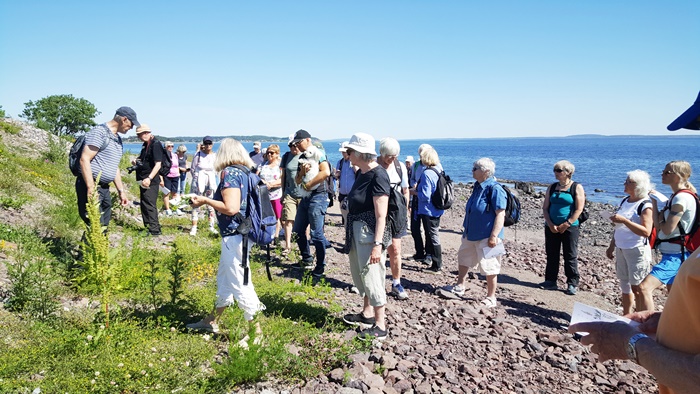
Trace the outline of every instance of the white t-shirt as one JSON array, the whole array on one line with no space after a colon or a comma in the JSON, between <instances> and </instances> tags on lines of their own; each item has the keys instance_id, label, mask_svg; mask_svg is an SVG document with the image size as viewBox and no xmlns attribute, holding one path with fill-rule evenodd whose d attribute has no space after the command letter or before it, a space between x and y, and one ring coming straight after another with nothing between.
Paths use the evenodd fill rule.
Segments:
<instances>
[{"instance_id":1,"label":"white t-shirt","mask_svg":"<svg viewBox=\"0 0 700 394\"><path fill-rule=\"evenodd\" d=\"M399 183L401 188L408 188L408 179L407 170L405 164L401 162L399 162L400 167L402 172L402 175L400 179L395 164L392 162L386 170L389 176L389 179L392 187L397 187Z\"/></svg>"},{"instance_id":2,"label":"white t-shirt","mask_svg":"<svg viewBox=\"0 0 700 394\"><path fill-rule=\"evenodd\" d=\"M273 182L278 181L281 177L281 170L279 165L264 164L260 169L259 174L260 178L268 182ZM276 200L281 199L283 191L281 187L278 187L273 190L269 190L269 196L270 200Z\"/></svg>"},{"instance_id":3,"label":"white t-shirt","mask_svg":"<svg viewBox=\"0 0 700 394\"><path fill-rule=\"evenodd\" d=\"M631 231L625 224L617 223L615 226L614 238L616 247L623 249L632 249L644 245L646 237L639 236ZM637 224L641 224L641 218L638 214L639 206L642 206L641 212L648 208L652 209L652 203L648 200L640 200L635 202L624 201L621 205L617 212L617 214L624 217Z\"/></svg>"},{"instance_id":4,"label":"white t-shirt","mask_svg":"<svg viewBox=\"0 0 700 394\"><path fill-rule=\"evenodd\" d=\"M688 193L683 192L677 194L674 198L667 203L668 208L664 213L665 220L668 220L671 206L676 205L681 205L683 208L683 213L679 223L683 228L686 234L690 231L695 217L696 207L695 197ZM682 253L680 245L669 242L662 242L659 246L659 250L661 253L674 254ZM671 234L665 234L661 231L656 232L659 239L666 239L675 237L681 235L677 225Z\"/></svg>"}]
</instances>

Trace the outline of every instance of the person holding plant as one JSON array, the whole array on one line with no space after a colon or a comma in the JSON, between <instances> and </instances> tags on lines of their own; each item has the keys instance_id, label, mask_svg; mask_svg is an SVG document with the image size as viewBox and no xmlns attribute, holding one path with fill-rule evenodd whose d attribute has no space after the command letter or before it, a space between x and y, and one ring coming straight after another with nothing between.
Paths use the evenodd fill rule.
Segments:
<instances>
[{"instance_id":1,"label":"person holding plant","mask_svg":"<svg viewBox=\"0 0 700 394\"><path fill-rule=\"evenodd\" d=\"M216 302L214 311L197 323L189 324L185 327L196 330L203 330L215 333L219 331L217 320L226 308L236 302L243 311L245 320L252 324L255 315L266 308L258 298L251 280L244 281L245 269L242 265L243 257L243 236L237 232L237 228L244 218L243 214L246 210L248 199L248 176L244 168L250 169L255 165L241 143L233 138L226 138L221 143L214 165L216 171L220 171L220 182L212 198L199 195L192 197L191 203L193 207L208 205L216 211L218 226L222 238L221 245L221 255L217 275L217 285ZM256 337L254 343L259 343L261 336L260 322L255 322ZM245 259L249 261L249 248Z\"/></svg>"}]
</instances>

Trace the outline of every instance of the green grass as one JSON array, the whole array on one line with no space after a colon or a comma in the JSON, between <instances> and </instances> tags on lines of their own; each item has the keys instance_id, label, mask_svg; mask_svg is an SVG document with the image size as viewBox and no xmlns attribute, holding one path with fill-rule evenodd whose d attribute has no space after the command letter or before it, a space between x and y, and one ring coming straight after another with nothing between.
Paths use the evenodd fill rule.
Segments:
<instances>
[{"instance_id":1,"label":"green grass","mask_svg":"<svg viewBox=\"0 0 700 394\"><path fill-rule=\"evenodd\" d=\"M46 255L54 266L60 289L49 289L58 293L63 301L48 318L39 319L27 311L8 311L0 307L0 393L30 392L38 387L44 392L116 392L135 393L150 392L213 393L234 391L242 384L274 378L292 385L349 363L349 354L369 349L370 345L356 340L344 341L345 328L336 317L341 311L327 282L314 283L308 275L300 281L290 278L266 279L262 252L255 248L251 254L251 274L258 295L267 309L256 317L263 330L263 344L244 350L235 345L251 330L238 307L228 308L220 320L225 334L212 336L189 332L183 326L199 319L211 310L215 302L216 274L220 252L220 238L203 231L197 238L185 235L190 223L189 217L162 218L161 222L164 234L177 235L169 245L153 245L152 239L141 236L142 226L113 219L109 232L120 236L111 245L114 260L119 266L119 275L110 306L110 326L105 328L103 312L89 288L83 288L74 280L81 267L75 256L84 227L75 207L74 179L64 163L53 162L45 156L35 159L7 147L0 141L0 209L20 208L33 197L19 192L29 184L49 194L55 204L46 204L42 212L44 228L40 230L0 223L0 249L6 253L25 242L44 245L36 254ZM138 196L138 186L133 177L123 174L123 182ZM81 300L79 308L64 300ZM48 156L58 157L55 151Z\"/></svg>"}]
</instances>

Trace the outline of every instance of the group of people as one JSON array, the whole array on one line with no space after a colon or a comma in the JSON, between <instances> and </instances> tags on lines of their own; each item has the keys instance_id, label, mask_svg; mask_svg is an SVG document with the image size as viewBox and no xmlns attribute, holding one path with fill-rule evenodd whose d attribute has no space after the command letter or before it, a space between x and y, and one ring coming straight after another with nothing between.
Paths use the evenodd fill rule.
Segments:
<instances>
[{"instance_id":1,"label":"group of people","mask_svg":"<svg viewBox=\"0 0 700 394\"><path fill-rule=\"evenodd\" d=\"M305 156L313 145L310 133L301 129L289 138L289 151L281 157L278 145L269 145L261 161L255 162L260 146L248 154L238 140L224 139L216 155L211 151L212 139L206 136L191 165L197 172L192 184L197 194L190 202L195 209L207 205L222 237L222 251L217 280L217 301L213 313L187 327L218 332L216 320L226 307L237 301L251 325L255 314L265 308L258 298L251 281L244 283L242 237L236 230L239 222L233 218L246 207L248 191L247 173L237 166L255 169L271 192L272 205L285 232L285 249L291 248L291 233L296 234L303 268L313 269L313 276L324 276L328 242L324 235L324 220L329 201L327 179L334 176L339 182L339 201L346 233L344 248L354 284L363 299L363 310L343 316L345 322L365 328L357 335L362 339L385 339L388 333L385 308L387 302L385 261L388 253L392 280L391 293L398 299L409 298L401 283L401 239L410 228L416 251L414 258L427 264L424 272L437 273L442 270L442 251L438 230L443 212L431 202L442 170L436 149L424 144L419 149L419 161L405 165L398 160L400 146L394 138L382 139L378 155L372 135L357 133L339 147L343 156L332 172L324 151ZM691 165L684 161L672 161L664 167L662 181L674 191L666 203L653 188L648 173L638 170L629 172L623 186L627 196L610 219L616 226L606 256L616 259L616 272L620 282L624 313L642 324L637 328L619 323L580 323L570 327L570 332L588 332L581 340L603 359L628 358L644 366L658 377L662 393L696 387L700 381L700 369L696 355L700 353L700 311L697 306L700 271L699 251L691 253L677 240L692 229L698 204L695 187L690 183ZM462 240L457 255L458 279L448 290L462 296L468 271L478 269L487 279L487 293L481 305L494 308L500 257L487 252L502 243L507 194L495 179L495 163L487 157L473 162L474 189L466 204ZM114 182L122 204L127 204L118 167L121 151L121 135L135 126L147 153L151 148L153 163L137 169L143 198L152 191L159 165L148 126L139 124L133 109L121 106L112 120L89 131L80 163L82 173L76 180L79 210L84 220L86 196L98 187L102 226L109 222L111 202L109 183ZM586 219L584 187L573 181L574 164L560 160L553 167L555 182L548 188L543 204L547 261L543 288L556 289L562 247L568 295L575 295L578 288L577 249L581 223ZM668 128L700 129L700 99ZM653 290L665 284L670 292L663 314L654 311ZM651 245L654 231L662 258L652 269ZM182 175L178 161L178 172L172 171L169 182ZM152 235L160 228L148 227ZM196 233L196 213L192 218Z\"/></svg>"}]
</instances>

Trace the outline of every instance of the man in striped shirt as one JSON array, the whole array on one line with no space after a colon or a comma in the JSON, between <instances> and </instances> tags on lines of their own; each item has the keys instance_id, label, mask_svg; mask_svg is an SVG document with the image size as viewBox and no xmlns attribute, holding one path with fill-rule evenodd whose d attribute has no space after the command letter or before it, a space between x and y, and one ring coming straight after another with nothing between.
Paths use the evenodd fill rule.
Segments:
<instances>
[{"instance_id":1,"label":"man in striped shirt","mask_svg":"<svg viewBox=\"0 0 700 394\"><path fill-rule=\"evenodd\" d=\"M135 126L140 126L135 111L128 107L120 107L112 120L94 127L87 132L84 145L80 159L80 174L77 178L75 185L78 202L79 215L89 225L86 208L88 197L96 188L98 193L101 213L100 222L103 227L108 226L111 216L111 207L112 203L109 188L110 183L114 181L122 206L128 203L120 175L119 165L123 151L122 141L119 134L125 134ZM99 174L99 183L96 182Z\"/></svg>"}]
</instances>

